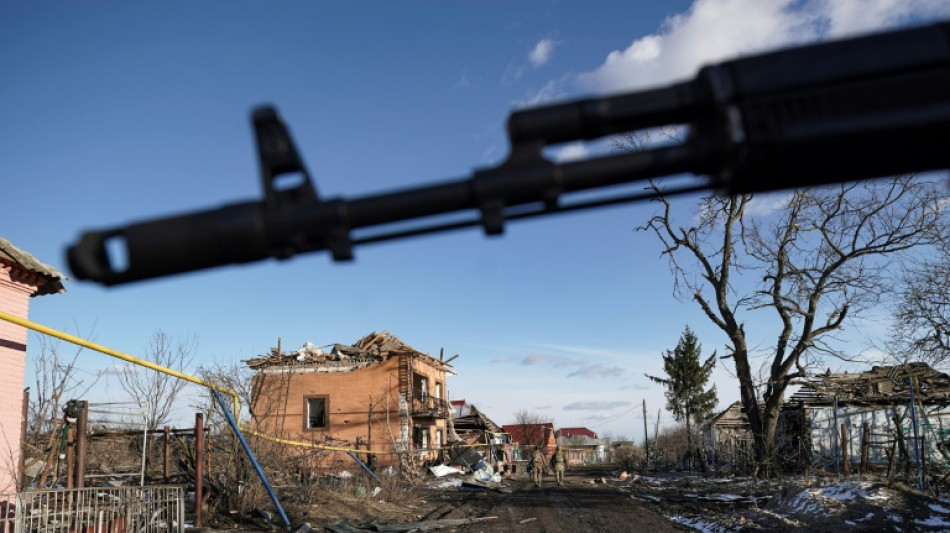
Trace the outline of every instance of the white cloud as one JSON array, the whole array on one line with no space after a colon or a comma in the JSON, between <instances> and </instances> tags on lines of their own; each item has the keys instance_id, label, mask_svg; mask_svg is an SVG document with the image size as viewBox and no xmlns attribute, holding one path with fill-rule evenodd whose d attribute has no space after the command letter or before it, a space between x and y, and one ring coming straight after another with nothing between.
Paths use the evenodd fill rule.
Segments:
<instances>
[{"instance_id":1,"label":"white cloud","mask_svg":"<svg viewBox=\"0 0 950 533\"><path fill-rule=\"evenodd\" d=\"M541 39L528 54L528 58L532 66L536 68L540 67L548 63L550 59L556 44L552 39Z\"/></svg>"},{"instance_id":2,"label":"white cloud","mask_svg":"<svg viewBox=\"0 0 950 533\"><path fill-rule=\"evenodd\" d=\"M637 38L627 48L610 52L601 67L578 76L577 81L582 89L599 92L627 90L691 77L701 65L742 55L813 40L862 33L950 14L950 2L941 0L696 0L687 12L669 17L657 33Z\"/></svg>"},{"instance_id":3,"label":"white cloud","mask_svg":"<svg viewBox=\"0 0 950 533\"><path fill-rule=\"evenodd\" d=\"M576 141L558 147L552 151L552 157L555 162L565 162L581 160L589 156L591 152L584 142L580 141Z\"/></svg>"},{"instance_id":4,"label":"white cloud","mask_svg":"<svg viewBox=\"0 0 950 533\"><path fill-rule=\"evenodd\" d=\"M793 194L792 192L784 191L775 193L767 193L756 195L747 205L745 210L748 215L766 215L782 209L786 207Z\"/></svg>"}]
</instances>

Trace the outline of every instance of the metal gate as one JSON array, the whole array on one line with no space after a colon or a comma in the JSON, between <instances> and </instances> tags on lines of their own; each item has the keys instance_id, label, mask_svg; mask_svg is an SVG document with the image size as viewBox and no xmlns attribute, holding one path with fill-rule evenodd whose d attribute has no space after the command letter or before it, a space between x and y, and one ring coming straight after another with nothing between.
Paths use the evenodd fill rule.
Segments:
<instances>
[{"instance_id":1,"label":"metal gate","mask_svg":"<svg viewBox=\"0 0 950 533\"><path fill-rule=\"evenodd\" d=\"M165 486L140 487L100 487L77 489L57 489L20 492L16 495L15 528L12 533L182 533L184 528L184 505L181 487Z\"/></svg>"}]
</instances>

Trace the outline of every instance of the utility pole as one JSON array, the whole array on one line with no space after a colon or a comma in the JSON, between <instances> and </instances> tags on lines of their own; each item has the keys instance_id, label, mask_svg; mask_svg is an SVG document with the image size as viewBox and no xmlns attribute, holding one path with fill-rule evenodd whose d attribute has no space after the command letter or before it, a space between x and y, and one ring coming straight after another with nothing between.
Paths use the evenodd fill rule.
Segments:
<instances>
[{"instance_id":1,"label":"utility pole","mask_svg":"<svg viewBox=\"0 0 950 533\"><path fill-rule=\"evenodd\" d=\"M649 464L649 440L648 427L647 416L646 403L644 398L642 404L643 415L644 435L645 464Z\"/></svg>"}]
</instances>

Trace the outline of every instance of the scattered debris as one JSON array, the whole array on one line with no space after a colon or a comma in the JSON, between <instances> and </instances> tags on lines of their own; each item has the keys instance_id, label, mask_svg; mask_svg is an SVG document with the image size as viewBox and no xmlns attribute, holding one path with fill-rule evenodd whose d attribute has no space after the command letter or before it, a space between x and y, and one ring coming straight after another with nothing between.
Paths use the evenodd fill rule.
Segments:
<instances>
[{"instance_id":1,"label":"scattered debris","mask_svg":"<svg viewBox=\"0 0 950 533\"><path fill-rule=\"evenodd\" d=\"M467 525L486 521L496 519L496 516L489 516L489 517L429 520L404 524L383 524L373 523L359 527L351 526L343 522L326 526L327 530L336 533L392 532L391 533L415 531L430 531Z\"/></svg>"},{"instance_id":2,"label":"scattered debris","mask_svg":"<svg viewBox=\"0 0 950 533\"><path fill-rule=\"evenodd\" d=\"M511 489L499 486L489 485L489 484L473 480L463 480L461 483L460 490L489 490L509 494L513 492Z\"/></svg>"},{"instance_id":3,"label":"scattered debris","mask_svg":"<svg viewBox=\"0 0 950 533\"><path fill-rule=\"evenodd\" d=\"M536 517L533 517L529 518L519 521L519 524L523 524L537 520L537 518Z\"/></svg>"},{"instance_id":4,"label":"scattered debris","mask_svg":"<svg viewBox=\"0 0 950 533\"><path fill-rule=\"evenodd\" d=\"M437 466L430 467L429 470L434 476L439 477L456 474L463 474L464 470L445 465L435 465Z\"/></svg>"}]
</instances>

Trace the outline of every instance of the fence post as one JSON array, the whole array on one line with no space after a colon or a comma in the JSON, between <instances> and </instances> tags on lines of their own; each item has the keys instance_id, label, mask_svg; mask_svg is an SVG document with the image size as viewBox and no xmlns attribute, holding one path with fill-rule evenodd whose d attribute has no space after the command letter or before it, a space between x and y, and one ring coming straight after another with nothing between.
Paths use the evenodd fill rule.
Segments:
<instances>
[{"instance_id":1,"label":"fence post","mask_svg":"<svg viewBox=\"0 0 950 533\"><path fill-rule=\"evenodd\" d=\"M835 472L836 477L840 477L841 472L840 467L840 460L841 452L840 448L841 444L837 431L838 425L838 397L835 393L833 407L833 418L834 422L831 429L831 432L834 438Z\"/></svg>"},{"instance_id":2,"label":"fence post","mask_svg":"<svg viewBox=\"0 0 950 533\"><path fill-rule=\"evenodd\" d=\"M168 483L170 478L170 430L167 424L164 428L163 455L163 478L165 483Z\"/></svg>"},{"instance_id":3,"label":"fence post","mask_svg":"<svg viewBox=\"0 0 950 533\"><path fill-rule=\"evenodd\" d=\"M910 391L910 410L913 427L914 437L914 447L917 466L918 488L922 491L924 490L923 483L923 478L921 460L921 453L920 446L918 420L914 398L914 382L913 378L909 378L908 380Z\"/></svg>"},{"instance_id":4,"label":"fence post","mask_svg":"<svg viewBox=\"0 0 950 533\"><path fill-rule=\"evenodd\" d=\"M844 422L840 426L841 439L840 440L841 444L842 465L842 469L844 477L850 476L850 441L848 437L847 426Z\"/></svg>"},{"instance_id":5,"label":"fence post","mask_svg":"<svg viewBox=\"0 0 950 533\"><path fill-rule=\"evenodd\" d=\"M203 524L203 479L204 475L203 471L204 461L204 432L203 413L196 413L194 434L195 450L195 526L200 528Z\"/></svg>"},{"instance_id":6,"label":"fence post","mask_svg":"<svg viewBox=\"0 0 950 533\"><path fill-rule=\"evenodd\" d=\"M81 401L79 414L76 427L75 454L76 459L74 488L84 489L84 483L86 467L88 424L88 401Z\"/></svg>"},{"instance_id":7,"label":"fence post","mask_svg":"<svg viewBox=\"0 0 950 533\"><path fill-rule=\"evenodd\" d=\"M866 474L868 470L870 441L870 430L869 423L864 422L862 431L861 452L861 463L860 470L861 474Z\"/></svg>"}]
</instances>

